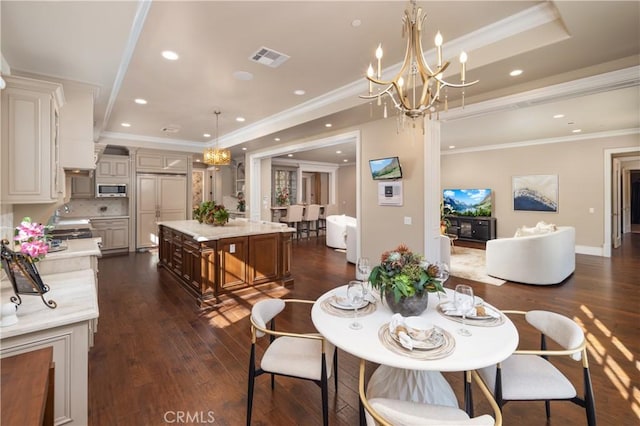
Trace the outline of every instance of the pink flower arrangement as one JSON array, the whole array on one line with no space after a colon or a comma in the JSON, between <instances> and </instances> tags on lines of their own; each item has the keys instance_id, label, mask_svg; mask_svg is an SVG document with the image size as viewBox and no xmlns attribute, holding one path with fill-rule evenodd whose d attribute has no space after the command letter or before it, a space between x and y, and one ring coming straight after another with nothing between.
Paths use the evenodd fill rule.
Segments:
<instances>
[{"instance_id":1,"label":"pink flower arrangement","mask_svg":"<svg viewBox=\"0 0 640 426\"><path fill-rule=\"evenodd\" d=\"M49 248L48 241L48 237L45 233L47 227L41 224L31 221L31 218L26 217L22 219L21 224L16 228L14 240L16 245L20 245L20 252L29 256L35 261L43 259L48 252Z\"/></svg>"}]
</instances>

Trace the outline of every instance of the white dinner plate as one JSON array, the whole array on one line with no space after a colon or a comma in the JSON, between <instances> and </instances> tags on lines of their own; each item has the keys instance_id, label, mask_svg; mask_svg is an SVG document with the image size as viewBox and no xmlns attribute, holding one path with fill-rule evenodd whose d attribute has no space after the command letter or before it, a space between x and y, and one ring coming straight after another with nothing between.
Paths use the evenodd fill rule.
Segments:
<instances>
[{"instance_id":1,"label":"white dinner plate","mask_svg":"<svg viewBox=\"0 0 640 426\"><path fill-rule=\"evenodd\" d=\"M336 308L346 310L353 310L356 308L351 305L347 297L346 291L338 291L334 295L330 297L329 302L330 305ZM360 309L365 307L369 302L368 300L364 300L357 308Z\"/></svg>"},{"instance_id":2,"label":"white dinner plate","mask_svg":"<svg viewBox=\"0 0 640 426\"><path fill-rule=\"evenodd\" d=\"M438 328L436 327L433 332L432 336L428 339L423 341L411 338L413 349L420 350L431 350L436 349L442 346L445 342L444 335L440 332ZM402 345L398 336L395 332L389 332L394 341L400 345Z\"/></svg>"}]
</instances>

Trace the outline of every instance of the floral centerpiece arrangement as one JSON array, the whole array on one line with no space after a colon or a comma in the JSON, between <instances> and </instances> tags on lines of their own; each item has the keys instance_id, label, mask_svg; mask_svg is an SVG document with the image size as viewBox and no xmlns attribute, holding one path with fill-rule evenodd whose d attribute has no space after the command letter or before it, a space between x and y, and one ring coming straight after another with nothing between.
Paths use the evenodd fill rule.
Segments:
<instances>
[{"instance_id":1,"label":"floral centerpiece arrangement","mask_svg":"<svg viewBox=\"0 0 640 426\"><path fill-rule=\"evenodd\" d=\"M380 295L384 297L391 309L404 315L418 315L426 309L429 292L444 292L441 281L437 279L440 272L439 267L426 261L422 255L413 253L406 245L402 244L392 251L384 252L381 257L381 263L373 268L369 278L372 287L380 291Z\"/></svg>"},{"instance_id":2,"label":"floral centerpiece arrangement","mask_svg":"<svg viewBox=\"0 0 640 426\"><path fill-rule=\"evenodd\" d=\"M215 201L205 201L197 207L193 209L193 218L200 223L212 224L218 226L222 226L228 222L229 214L226 208L221 204L216 204Z\"/></svg>"},{"instance_id":3,"label":"floral centerpiece arrangement","mask_svg":"<svg viewBox=\"0 0 640 426\"><path fill-rule=\"evenodd\" d=\"M14 241L16 245L19 245L19 251L24 254L30 256L33 261L36 262L44 258L49 249L49 241L50 237L47 233L48 227L46 226L32 221L30 217L24 217L18 227L16 227L15 232Z\"/></svg>"},{"instance_id":4,"label":"floral centerpiece arrangement","mask_svg":"<svg viewBox=\"0 0 640 426\"><path fill-rule=\"evenodd\" d=\"M281 188L277 191L276 196L276 201L279 206L284 206L289 204L289 192L288 188L284 187L286 188Z\"/></svg>"}]
</instances>

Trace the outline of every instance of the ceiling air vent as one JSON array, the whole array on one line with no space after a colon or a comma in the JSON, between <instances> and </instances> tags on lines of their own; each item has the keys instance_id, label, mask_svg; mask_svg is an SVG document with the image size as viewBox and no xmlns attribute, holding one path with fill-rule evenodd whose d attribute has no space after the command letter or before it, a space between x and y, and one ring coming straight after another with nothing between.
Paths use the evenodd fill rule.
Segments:
<instances>
[{"instance_id":1,"label":"ceiling air vent","mask_svg":"<svg viewBox=\"0 0 640 426\"><path fill-rule=\"evenodd\" d=\"M264 47L262 47L257 51L249 58L251 61L259 63L270 67L275 68L279 66L283 63L290 58L289 56L271 49Z\"/></svg>"},{"instance_id":2,"label":"ceiling air vent","mask_svg":"<svg viewBox=\"0 0 640 426\"><path fill-rule=\"evenodd\" d=\"M178 133L181 129L181 127L177 125L170 125L168 126L164 127L160 130L164 133L167 134L174 134Z\"/></svg>"}]
</instances>

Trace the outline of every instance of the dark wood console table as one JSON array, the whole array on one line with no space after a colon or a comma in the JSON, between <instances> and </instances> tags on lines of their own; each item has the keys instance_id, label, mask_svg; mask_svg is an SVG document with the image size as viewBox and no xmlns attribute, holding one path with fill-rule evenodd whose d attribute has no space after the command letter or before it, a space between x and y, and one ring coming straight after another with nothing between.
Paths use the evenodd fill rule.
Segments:
<instances>
[{"instance_id":1,"label":"dark wood console table","mask_svg":"<svg viewBox=\"0 0 640 426\"><path fill-rule=\"evenodd\" d=\"M447 227L446 234L457 236L461 240L485 242L496 237L496 218L492 217L478 217L456 216L445 216L449 221L450 225Z\"/></svg>"},{"instance_id":2,"label":"dark wood console table","mask_svg":"<svg viewBox=\"0 0 640 426\"><path fill-rule=\"evenodd\" d=\"M3 358L0 361L2 388L1 393L1 412L0 423L4 425L11 425L30 426L41 425L52 426L54 421L53 407L54 399L54 378L53 347L44 348L9 357Z\"/></svg>"}]
</instances>

